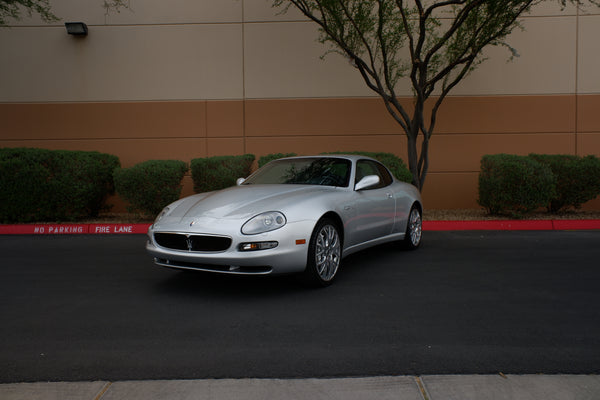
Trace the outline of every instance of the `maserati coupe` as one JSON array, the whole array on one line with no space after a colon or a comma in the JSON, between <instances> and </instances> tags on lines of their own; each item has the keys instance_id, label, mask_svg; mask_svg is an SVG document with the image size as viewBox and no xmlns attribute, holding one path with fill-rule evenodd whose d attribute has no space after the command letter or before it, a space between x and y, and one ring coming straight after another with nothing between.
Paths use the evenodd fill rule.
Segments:
<instances>
[{"instance_id":1,"label":"maserati coupe","mask_svg":"<svg viewBox=\"0 0 600 400\"><path fill-rule=\"evenodd\" d=\"M227 274L258 275L301 273L307 279L318 286L328 286L337 275L343 258L366 248L394 241L404 248L415 249L420 246L422 235L422 202L419 192L413 185L397 180L384 165L374 159L357 155L320 155L284 158L270 162L245 179L239 178L236 186L217 191L197 194L183 198L165 207L148 230L147 250L157 265L177 269L207 271Z\"/></svg>"}]
</instances>

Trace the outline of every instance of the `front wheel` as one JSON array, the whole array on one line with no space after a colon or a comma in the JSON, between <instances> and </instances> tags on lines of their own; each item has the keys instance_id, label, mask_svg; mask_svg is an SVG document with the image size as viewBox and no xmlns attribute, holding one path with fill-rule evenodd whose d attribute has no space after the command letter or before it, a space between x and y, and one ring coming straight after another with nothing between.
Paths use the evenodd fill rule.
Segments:
<instances>
[{"instance_id":1,"label":"front wheel","mask_svg":"<svg viewBox=\"0 0 600 400\"><path fill-rule=\"evenodd\" d=\"M403 247L406 249L413 250L419 247L421 243L422 235L422 218L420 209L415 203L411 209L409 214L405 236L403 243Z\"/></svg>"},{"instance_id":2,"label":"front wheel","mask_svg":"<svg viewBox=\"0 0 600 400\"><path fill-rule=\"evenodd\" d=\"M332 221L328 219L324 219L318 222L311 236L309 247L307 263L305 275L309 282L318 286L327 286L332 283L340 266L342 246L339 231L337 225Z\"/></svg>"}]
</instances>

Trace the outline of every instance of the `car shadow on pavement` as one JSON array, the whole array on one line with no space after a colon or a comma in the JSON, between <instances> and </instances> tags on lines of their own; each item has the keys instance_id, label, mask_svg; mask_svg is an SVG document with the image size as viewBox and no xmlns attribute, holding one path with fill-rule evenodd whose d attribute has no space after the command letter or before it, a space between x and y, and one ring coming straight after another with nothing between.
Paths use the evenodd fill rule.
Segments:
<instances>
[{"instance_id":1,"label":"car shadow on pavement","mask_svg":"<svg viewBox=\"0 0 600 400\"><path fill-rule=\"evenodd\" d=\"M382 273L385 277L385 270L389 268L389 264L410 253L400 250L397 245L392 243L378 246L349 256L344 259L338 276L330 287L315 287L306 282L300 274L295 274L279 276L245 276L222 274L199 271L166 270L168 277L157 283L156 288L158 292L169 295L200 297L225 298L264 298L333 290L337 287L359 284L366 277Z\"/></svg>"},{"instance_id":2,"label":"car shadow on pavement","mask_svg":"<svg viewBox=\"0 0 600 400\"><path fill-rule=\"evenodd\" d=\"M208 297L262 297L277 296L287 293L303 292L312 289L301 280L298 275L274 276L247 276L227 275L198 271L179 271L173 270L168 278L158 283L157 288L161 293L193 296Z\"/></svg>"}]
</instances>

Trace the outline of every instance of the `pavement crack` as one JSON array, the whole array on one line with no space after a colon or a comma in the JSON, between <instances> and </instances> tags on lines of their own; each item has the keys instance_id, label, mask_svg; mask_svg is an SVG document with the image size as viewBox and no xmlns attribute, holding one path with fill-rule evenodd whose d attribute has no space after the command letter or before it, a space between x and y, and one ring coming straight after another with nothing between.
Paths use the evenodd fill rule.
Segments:
<instances>
[{"instance_id":1,"label":"pavement crack","mask_svg":"<svg viewBox=\"0 0 600 400\"><path fill-rule=\"evenodd\" d=\"M100 392L98 394L94 399L95 400L100 400L112 385L112 382L107 382Z\"/></svg>"},{"instance_id":2,"label":"pavement crack","mask_svg":"<svg viewBox=\"0 0 600 400\"><path fill-rule=\"evenodd\" d=\"M426 390L422 381L419 376L415 376L415 380L419 388L421 393L424 400L430 400Z\"/></svg>"}]
</instances>

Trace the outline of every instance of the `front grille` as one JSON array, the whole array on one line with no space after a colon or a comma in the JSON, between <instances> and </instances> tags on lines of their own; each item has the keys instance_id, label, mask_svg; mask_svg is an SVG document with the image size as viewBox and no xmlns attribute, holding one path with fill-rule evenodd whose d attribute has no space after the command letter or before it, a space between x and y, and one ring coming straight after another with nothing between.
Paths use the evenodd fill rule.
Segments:
<instances>
[{"instance_id":1,"label":"front grille","mask_svg":"<svg viewBox=\"0 0 600 400\"><path fill-rule=\"evenodd\" d=\"M215 252L227 250L231 245L232 241L231 238L215 236L199 235L191 235L172 233L155 233L154 238L157 244L162 247L175 250Z\"/></svg>"}]
</instances>

